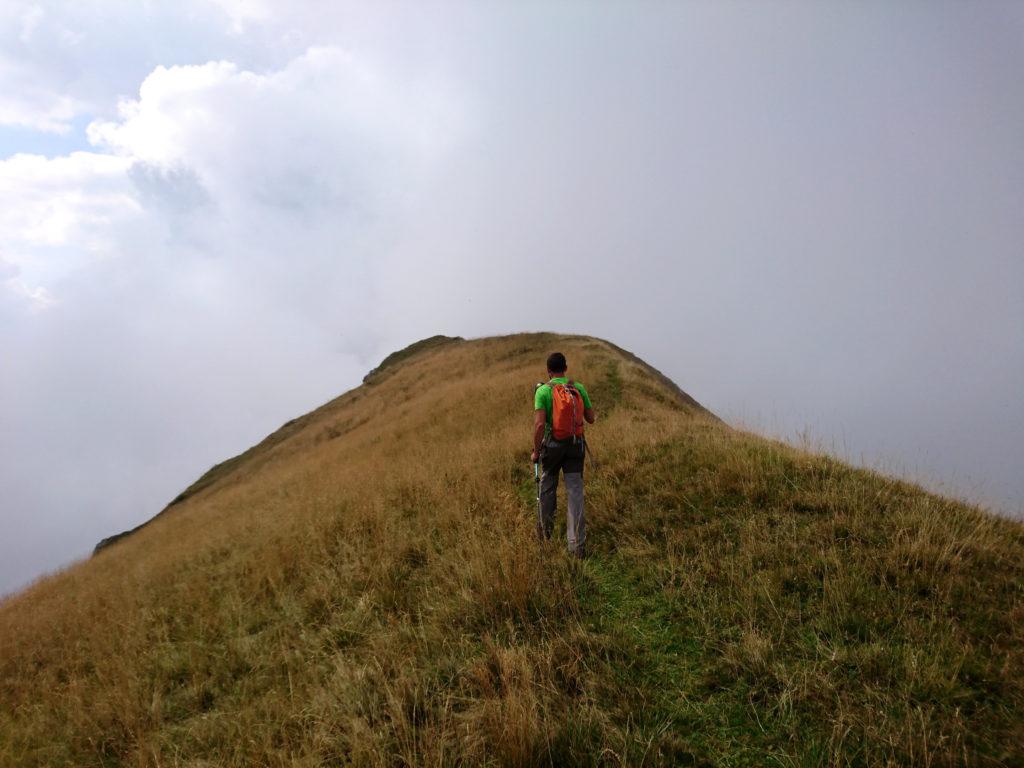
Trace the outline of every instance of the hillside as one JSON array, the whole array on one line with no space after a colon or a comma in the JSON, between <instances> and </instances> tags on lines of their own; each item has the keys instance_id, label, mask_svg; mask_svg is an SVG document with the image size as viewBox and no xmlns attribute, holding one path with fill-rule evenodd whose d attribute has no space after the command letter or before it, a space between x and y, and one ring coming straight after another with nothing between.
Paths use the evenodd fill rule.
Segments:
<instances>
[{"instance_id":1,"label":"hillside","mask_svg":"<svg viewBox=\"0 0 1024 768\"><path fill-rule=\"evenodd\" d=\"M148 524L0 605L0 766L639 765L1024 765L1024 526L894 480L729 428L653 369L618 347L598 339L532 334L470 341L436 338L392 356L366 378L364 384L285 426L252 449L213 468ZM587 384L599 414L590 436L598 466L587 466L588 560L579 562L533 540L535 490L528 458L532 390L553 347L566 352L572 374Z\"/></svg>"}]
</instances>

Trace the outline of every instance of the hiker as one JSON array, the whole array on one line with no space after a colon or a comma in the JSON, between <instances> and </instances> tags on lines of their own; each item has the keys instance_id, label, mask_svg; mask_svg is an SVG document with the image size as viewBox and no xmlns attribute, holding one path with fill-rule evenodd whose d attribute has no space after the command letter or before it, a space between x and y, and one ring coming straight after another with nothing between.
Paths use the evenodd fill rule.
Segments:
<instances>
[{"instance_id":1,"label":"hiker","mask_svg":"<svg viewBox=\"0 0 1024 768\"><path fill-rule=\"evenodd\" d=\"M553 531L559 470L564 473L567 496L567 544L569 552L579 558L585 557L585 533L583 472L586 447L583 435L583 421L594 424L595 413L585 386L566 377L567 365L565 355L556 351L547 358L548 383L537 386L534 399L534 426L532 460L535 464L541 462L542 472L540 477L537 531L540 540L549 540Z\"/></svg>"}]
</instances>

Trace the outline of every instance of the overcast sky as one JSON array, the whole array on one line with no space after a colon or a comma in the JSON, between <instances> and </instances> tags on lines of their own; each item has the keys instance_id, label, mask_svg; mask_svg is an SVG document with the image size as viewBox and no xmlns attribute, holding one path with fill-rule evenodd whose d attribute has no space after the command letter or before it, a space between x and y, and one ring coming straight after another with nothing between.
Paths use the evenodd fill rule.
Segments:
<instances>
[{"instance_id":1,"label":"overcast sky","mask_svg":"<svg viewBox=\"0 0 1024 768\"><path fill-rule=\"evenodd\" d=\"M360 3L228 0L0 2L0 594L88 552L98 539L146 520L212 464L245 449L284 422L350 388L388 352L432 333L472 336L547 329L603 336L643 356L711 409L735 422L792 439L803 431L830 450L1015 514L1024 502L1024 4L971 2ZM550 277L569 262L578 282L556 285Z\"/></svg>"}]
</instances>

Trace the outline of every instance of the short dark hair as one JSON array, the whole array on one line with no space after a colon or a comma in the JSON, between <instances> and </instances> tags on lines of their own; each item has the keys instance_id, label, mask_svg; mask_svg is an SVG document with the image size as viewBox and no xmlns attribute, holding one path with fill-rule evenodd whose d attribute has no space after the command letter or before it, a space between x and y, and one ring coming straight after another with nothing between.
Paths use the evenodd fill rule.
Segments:
<instances>
[{"instance_id":1,"label":"short dark hair","mask_svg":"<svg viewBox=\"0 0 1024 768\"><path fill-rule=\"evenodd\" d=\"M553 352L547 359L547 369L554 373L561 373L565 372L567 368L567 364L565 356L560 352Z\"/></svg>"}]
</instances>

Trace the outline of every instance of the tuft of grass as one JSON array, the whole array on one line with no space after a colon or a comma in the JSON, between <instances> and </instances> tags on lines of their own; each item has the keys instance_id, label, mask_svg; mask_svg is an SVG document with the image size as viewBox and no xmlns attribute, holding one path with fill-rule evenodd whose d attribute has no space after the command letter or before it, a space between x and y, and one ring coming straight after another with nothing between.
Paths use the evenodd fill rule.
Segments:
<instances>
[{"instance_id":1,"label":"tuft of grass","mask_svg":"<svg viewBox=\"0 0 1024 768\"><path fill-rule=\"evenodd\" d=\"M133 535L0 604L0 766L334 765L1005 766L1024 763L1024 526L880 475L726 427L628 353L596 338L528 334L429 346L388 364L386 374L300 418L193 486L190 493ZM594 396L602 465L587 469L588 561L566 558L559 541L541 545L534 540L535 490L528 454L535 372L556 344Z\"/></svg>"}]
</instances>

